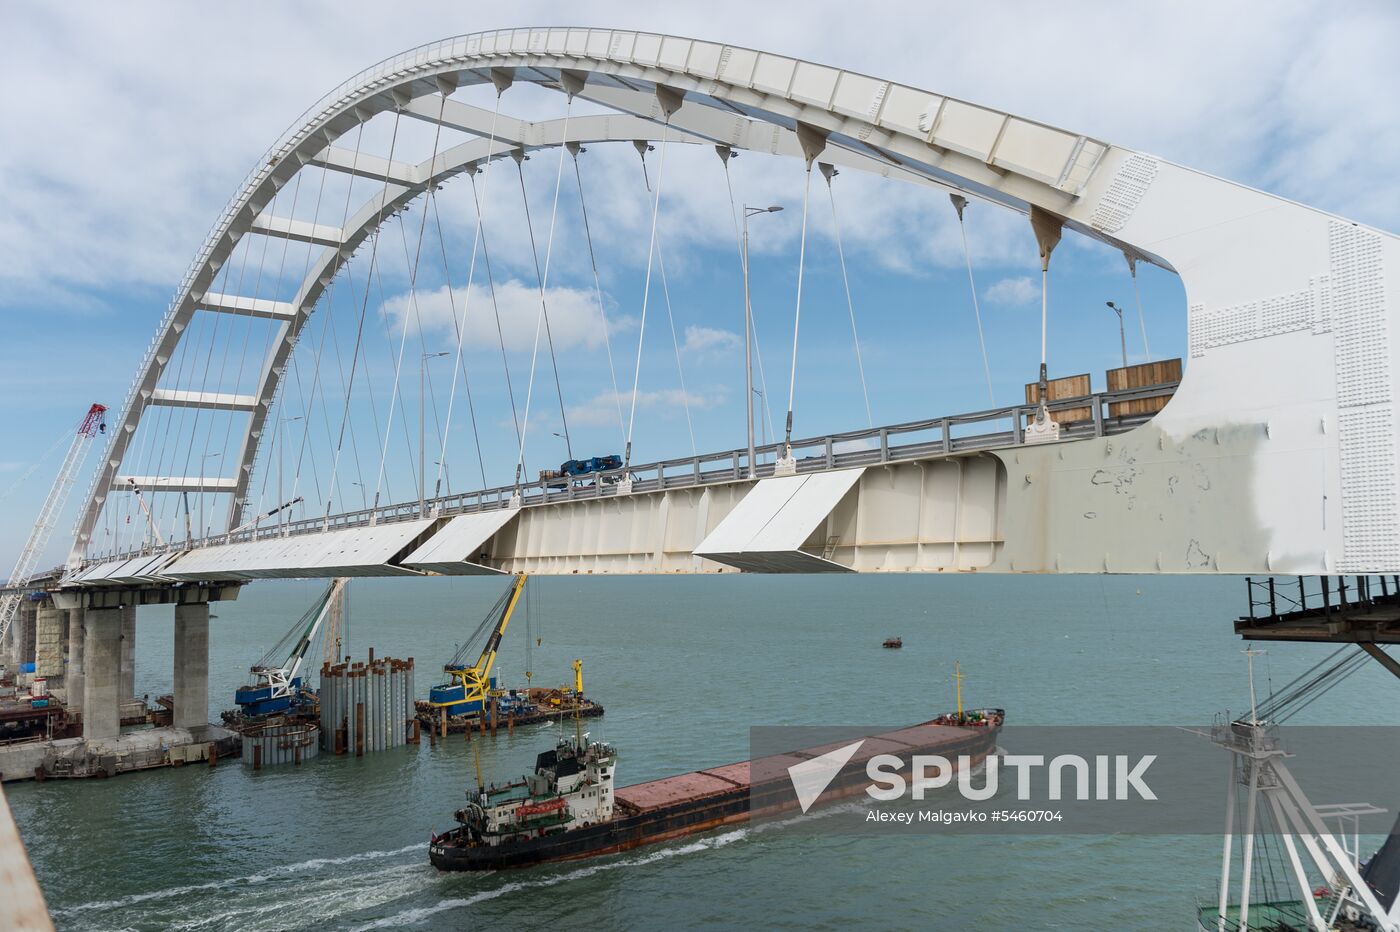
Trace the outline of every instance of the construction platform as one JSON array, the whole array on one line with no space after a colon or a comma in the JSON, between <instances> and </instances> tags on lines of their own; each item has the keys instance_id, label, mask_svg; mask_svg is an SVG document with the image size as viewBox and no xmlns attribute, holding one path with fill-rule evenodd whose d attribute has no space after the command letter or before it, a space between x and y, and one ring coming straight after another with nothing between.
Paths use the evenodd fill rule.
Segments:
<instances>
[{"instance_id":1,"label":"construction platform","mask_svg":"<svg viewBox=\"0 0 1400 932\"><path fill-rule=\"evenodd\" d=\"M1394 576L1291 577L1246 578L1250 612L1235 621L1235 633L1248 640L1294 641L1370 644L1400 644L1400 577Z\"/></svg>"},{"instance_id":2,"label":"construction platform","mask_svg":"<svg viewBox=\"0 0 1400 932\"><path fill-rule=\"evenodd\" d=\"M62 778L109 777L128 772L201 763L212 764L220 758L230 758L240 753L240 737L236 734L215 725L194 731L185 728L159 727L129 731L117 737L86 740L80 737L55 739L37 738L0 745L0 782Z\"/></svg>"}]
</instances>

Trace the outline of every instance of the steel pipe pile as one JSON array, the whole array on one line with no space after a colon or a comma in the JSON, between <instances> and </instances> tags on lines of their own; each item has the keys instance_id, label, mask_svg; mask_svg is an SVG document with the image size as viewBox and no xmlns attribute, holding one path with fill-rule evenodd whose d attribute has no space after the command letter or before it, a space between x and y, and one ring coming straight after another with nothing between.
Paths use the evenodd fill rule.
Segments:
<instances>
[{"instance_id":1,"label":"steel pipe pile","mask_svg":"<svg viewBox=\"0 0 1400 932\"><path fill-rule=\"evenodd\" d=\"M414 659L377 658L372 655L368 662L325 663L322 668L320 694L322 747L337 754L351 753L357 756L403 745L410 740L414 690Z\"/></svg>"}]
</instances>

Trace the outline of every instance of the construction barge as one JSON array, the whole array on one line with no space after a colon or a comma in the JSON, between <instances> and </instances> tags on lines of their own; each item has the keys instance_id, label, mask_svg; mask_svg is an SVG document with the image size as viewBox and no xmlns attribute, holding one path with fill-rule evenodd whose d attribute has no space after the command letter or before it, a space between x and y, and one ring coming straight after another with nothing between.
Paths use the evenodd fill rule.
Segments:
<instances>
[{"instance_id":1,"label":"construction barge","mask_svg":"<svg viewBox=\"0 0 1400 932\"><path fill-rule=\"evenodd\" d=\"M788 769L839 749L837 744L721 766L617 789L613 788L617 753L611 745L591 741L581 732L538 755L534 774L500 787L476 787L467 806L454 813L458 825L430 841L430 862L440 870L475 871L515 868L615 853L795 809L800 806ZM907 759L917 754L940 754L958 766L977 767L994 749L1005 715L1000 708L948 713L920 724L866 738L816 801L820 805L861 793L868 783L862 764L874 755L894 752Z\"/></svg>"},{"instance_id":2,"label":"construction barge","mask_svg":"<svg viewBox=\"0 0 1400 932\"><path fill-rule=\"evenodd\" d=\"M559 721L563 718L578 716L584 718L601 716L605 711L602 705L586 698L575 704L566 697L560 697L561 690L533 688L528 690L506 690L502 696L489 698L485 708L462 714L448 714L443 706L435 706L430 700L417 700L415 704L416 716L423 730L438 737L476 730L494 732L498 726L512 727Z\"/></svg>"},{"instance_id":3,"label":"construction barge","mask_svg":"<svg viewBox=\"0 0 1400 932\"><path fill-rule=\"evenodd\" d=\"M572 664L574 677L572 685L558 688L527 687L523 689L502 689L492 672L505 631L526 593L527 574L519 574L443 668L447 682L431 687L428 699L415 702L416 717L430 736L445 737L449 734L468 732L474 727L484 733L489 729L494 734L498 726L526 725L562 719L565 715L578 719L603 715L603 706L583 696L582 660L575 659ZM526 627L527 681L532 676L529 649L537 641ZM468 659L479 643L480 648L475 661L469 664ZM528 605L524 612L528 627L530 615Z\"/></svg>"}]
</instances>

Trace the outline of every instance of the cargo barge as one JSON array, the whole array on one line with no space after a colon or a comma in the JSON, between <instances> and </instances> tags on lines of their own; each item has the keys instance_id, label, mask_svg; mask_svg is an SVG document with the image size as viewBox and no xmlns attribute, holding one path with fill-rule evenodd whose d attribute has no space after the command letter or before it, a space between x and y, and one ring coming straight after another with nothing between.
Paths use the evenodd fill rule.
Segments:
<instances>
[{"instance_id":1,"label":"cargo barge","mask_svg":"<svg viewBox=\"0 0 1400 932\"><path fill-rule=\"evenodd\" d=\"M581 733L538 755L534 775L501 787L477 787L467 806L454 813L458 825L430 841L430 862L440 870L498 870L609 854L800 808L787 769L835 750L839 744L735 763L615 789L616 750ZM865 738L861 746L822 793L818 805L861 793L868 782L860 765L876 754L893 753L906 759L915 754L935 754L976 767L994 750L1005 713L998 708L945 714L921 724Z\"/></svg>"}]
</instances>

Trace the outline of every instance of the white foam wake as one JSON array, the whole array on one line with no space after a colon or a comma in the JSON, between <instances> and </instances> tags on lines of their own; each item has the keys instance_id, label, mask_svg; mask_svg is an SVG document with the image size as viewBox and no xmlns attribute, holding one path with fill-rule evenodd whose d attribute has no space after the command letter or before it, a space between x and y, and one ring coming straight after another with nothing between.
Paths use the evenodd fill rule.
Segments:
<instances>
[{"instance_id":1,"label":"white foam wake","mask_svg":"<svg viewBox=\"0 0 1400 932\"><path fill-rule=\"evenodd\" d=\"M173 887L125 896L112 900L88 902L56 910L54 914L59 916L95 910L120 909L138 904L178 897L201 891L225 889L259 884L285 875L310 873L324 868L358 862L385 859L424 849L427 845L420 843L393 850L361 852L336 858L316 858L294 864L278 866L255 874L197 884Z\"/></svg>"},{"instance_id":2,"label":"white foam wake","mask_svg":"<svg viewBox=\"0 0 1400 932\"><path fill-rule=\"evenodd\" d=\"M434 915L450 910L468 907L524 890L541 889L575 881L609 871L637 867L667 859L722 847L747 836L750 829L741 828L674 847L662 847L639 857L628 857L573 869L561 874L535 880L512 881L490 890L485 890L470 896L445 899L433 905L405 910L390 916L354 928L351 932L369 932L380 929L397 928L403 925L419 922Z\"/></svg>"}]
</instances>

